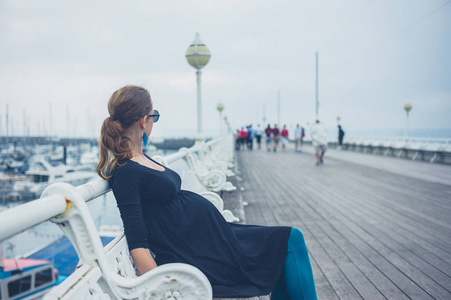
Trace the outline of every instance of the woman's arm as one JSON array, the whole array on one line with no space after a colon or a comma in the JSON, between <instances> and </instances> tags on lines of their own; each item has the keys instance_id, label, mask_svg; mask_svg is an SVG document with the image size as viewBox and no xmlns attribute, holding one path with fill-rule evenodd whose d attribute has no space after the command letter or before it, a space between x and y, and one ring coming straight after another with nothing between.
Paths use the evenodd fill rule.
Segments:
<instances>
[{"instance_id":1,"label":"woman's arm","mask_svg":"<svg viewBox=\"0 0 451 300\"><path fill-rule=\"evenodd\" d=\"M142 275L147 272L156 267L157 267L157 265L150 252L149 249L143 248L136 248L130 251L130 252L132 256L135 266L138 271L140 275Z\"/></svg>"},{"instance_id":2,"label":"woman's arm","mask_svg":"<svg viewBox=\"0 0 451 300\"><path fill-rule=\"evenodd\" d=\"M141 181L140 176L128 165L115 169L114 177L110 184L117 202L124 228L124 233L126 237L128 246L138 273L141 275L157 266L149 250L148 237L147 229L144 220L144 213L141 204L141 197L140 193L141 185Z\"/></svg>"}]
</instances>

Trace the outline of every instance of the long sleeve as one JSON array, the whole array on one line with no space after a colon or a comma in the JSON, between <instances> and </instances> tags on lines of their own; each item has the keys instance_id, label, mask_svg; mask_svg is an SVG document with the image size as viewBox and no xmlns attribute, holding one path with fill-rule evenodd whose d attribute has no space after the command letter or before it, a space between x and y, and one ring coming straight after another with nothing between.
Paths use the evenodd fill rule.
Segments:
<instances>
[{"instance_id":1,"label":"long sleeve","mask_svg":"<svg viewBox=\"0 0 451 300\"><path fill-rule=\"evenodd\" d=\"M117 202L120 212L124 227L124 231L130 251L136 248L149 248L147 237L147 231L143 216L141 201L140 190L141 181L139 176L135 172L131 172L126 166L116 168L113 178L109 181Z\"/></svg>"}]
</instances>

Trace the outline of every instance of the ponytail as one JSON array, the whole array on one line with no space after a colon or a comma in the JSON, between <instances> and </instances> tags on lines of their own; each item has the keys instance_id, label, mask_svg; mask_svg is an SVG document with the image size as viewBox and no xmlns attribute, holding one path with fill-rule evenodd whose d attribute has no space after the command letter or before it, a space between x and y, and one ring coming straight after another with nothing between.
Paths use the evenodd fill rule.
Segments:
<instances>
[{"instance_id":1,"label":"ponytail","mask_svg":"<svg viewBox=\"0 0 451 300\"><path fill-rule=\"evenodd\" d=\"M111 178L114 169L119 161L133 158L132 149L132 142L127 136L125 131L134 123L147 114L152 110L152 103L149 92L144 88L137 86L126 86L115 91L110 98L108 105L108 110L110 117L106 118L102 124L99 145L100 158L96 170L99 176L105 180Z\"/></svg>"},{"instance_id":2,"label":"ponytail","mask_svg":"<svg viewBox=\"0 0 451 300\"><path fill-rule=\"evenodd\" d=\"M125 132L119 121L115 120L115 116L112 116L105 119L101 128L101 134L99 142L99 148L100 158L96 169L99 176L105 180L110 178L115 167L120 160L131 159L133 155L129 143L128 144L129 138L125 134Z\"/></svg>"}]
</instances>

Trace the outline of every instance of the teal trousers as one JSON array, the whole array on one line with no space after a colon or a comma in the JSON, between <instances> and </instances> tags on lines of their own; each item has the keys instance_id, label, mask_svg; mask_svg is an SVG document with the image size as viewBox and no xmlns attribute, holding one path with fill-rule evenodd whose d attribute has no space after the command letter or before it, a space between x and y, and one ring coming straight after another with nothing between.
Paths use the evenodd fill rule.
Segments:
<instances>
[{"instance_id":1,"label":"teal trousers","mask_svg":"<svg viewBox=\"0 0 451 300\"><path fill-rule=\"evenodd\" d=\"M316 300L317 298L315 285L311 266L307 249L302 232L296 228L292 228L289 238L286 258L285 260L282 274L271 294L271 300Z\"/></svg>"}]
</instances>

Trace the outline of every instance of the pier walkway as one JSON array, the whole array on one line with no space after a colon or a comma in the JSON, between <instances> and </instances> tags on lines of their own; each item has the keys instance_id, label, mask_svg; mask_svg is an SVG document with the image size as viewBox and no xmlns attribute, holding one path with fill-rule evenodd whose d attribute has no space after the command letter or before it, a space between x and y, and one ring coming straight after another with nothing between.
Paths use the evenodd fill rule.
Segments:
<instances>
[{"instance_id":1,"label":"pier walkway","mask_svg":"<svg viewBox=\"0 0 451 300\"><path fill-rule=\"evenodd\" d=\"M312 147L305 147L303 153L295 153L293 148L275 153L258 150L236 152L243 190L242 197L249 204L245 209L247 224L297 226L304 234L310 255L319 299L451 299L451 166L434 164L387 157L333 150L327 151L323 166L316 166Z\"/></svg>"}]
</instances>

